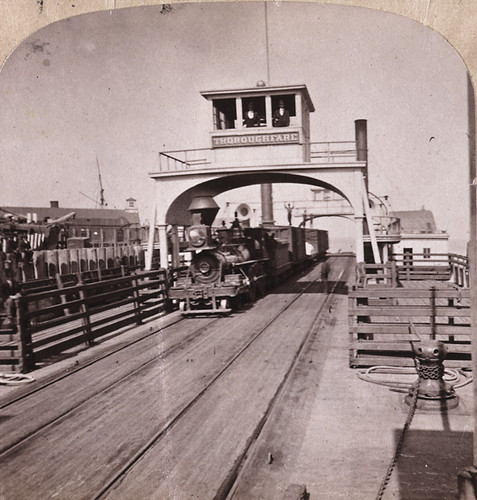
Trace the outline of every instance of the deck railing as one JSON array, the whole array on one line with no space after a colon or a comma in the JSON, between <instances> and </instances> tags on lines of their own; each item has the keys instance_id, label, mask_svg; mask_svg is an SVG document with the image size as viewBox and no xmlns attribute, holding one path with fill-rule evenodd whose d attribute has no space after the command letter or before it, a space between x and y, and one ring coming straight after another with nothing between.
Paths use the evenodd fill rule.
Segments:
<instances>
[{"instance_id":1,"label":"deck railing","mask_svg":"<svg viewBox=\"0 0 477 500\"><path fill-rule=\"evenodd\" d=\"M451 281L455 284L462 287L470 287L468 258L456 254L438 253L429 254L421 253L401 253L392 255L397 264L398 280L404 280L409 281L416 280L434 280Z\"/></svg>"},{"instance_id":2,"label":"deck railing","mask_svg":"<svg viewBox=\"0 0 477 500\"><path fill-rule=\"evenodd\" d=\"M400 220L399 218L386 215L381 216L377 215L372 215L371 218L373 222L373 226L376 236L395 235L399 235L401 232Z\"/></svg>"},{"instance_id":3,"label":"deck railing","mask_svg":"<svg viewBox=\"0 0 477 500\"><path fill-rule=\"evenodd\" d=\"M159 168L160 172L174 172L188 170L194 170L206 168L211 163L213 150L209 148L203 148L199 149L195 149L181 150L162 152L159 153Z\"/></svg>"},{"instance_id":4,"label":"deck railing","mask_svg":"<svg viewBox=\"0 0 477 500\"><path fill-rule=\"evenodd\" d=\"M469 288L470 280L468 258L455 254L393 254L391 261L383 264L373 264L361 263L357 264L356 281L356 286L361 288L374 285L395 287L401 281L423 281L427 280L446 281L463 288Z\"/></svg>"},{"instance_id":5,"label":"deck railing","mask_svg":"<svg viewBox=\"0 0 477 500\"><path fill-rule=\"evenodd\" d=\"M312 160L315 159L326 160L331 163L344 158L351 159L356 162L357 158L357 148L356 141L336 141L332 142L310 142L310 155Z\"/></svg>"},{"instance_id":6,"label":"deck railing","mask_svg":"<svg viewBox=\"0 0 477 500\"><path fill-rule=\"evenodd\" d=\"M170 304L167 294L169 281L168 274L164 269L154 271L137 273L127 276L89 283L82 283L58 289L18 295L15 299L16 315L13 326L0 328L0 366L8 371L15 372L25 372L33 370L37 362L81 344L91 345L99 338L132 324L140 324L148 318L167 312Z\"/></svg>"},{"instance_id":7,"label":"deck railing","mask_svg":"<svg viewBox=\"0 0 477 500\"><path fill-rule=\"evenodd\" d=\"M167 151L159 152L159 172L173 172L205 169L213 163L215 150L211 148L194 149ZM309 143L311 160L322 160L328 163L333 163L347 161L356 161L357 157L356 141L336 141L334 142L313 142ZM257 157L257 163L263 161L263 157Z\"/></svg>"}]
</instances>

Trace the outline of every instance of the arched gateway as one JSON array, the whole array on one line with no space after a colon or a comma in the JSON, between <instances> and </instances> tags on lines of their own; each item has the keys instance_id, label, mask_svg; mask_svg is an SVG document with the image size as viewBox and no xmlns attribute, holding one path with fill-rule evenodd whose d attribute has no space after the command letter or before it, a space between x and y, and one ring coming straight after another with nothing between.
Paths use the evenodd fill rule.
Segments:
<instances>
[{"instance_id":1,"label":"arched gateway","mask_svg":"<svg viewBox=\"0 0 477 500\"><path fill-rule=\"evenodd\" d=\"M262 224L273 221L270 187L272 183L297 183L324 187L343 196L350 203L350 212L356 223L356 261L364 261L365 245L371 245L374 262L381 263L382 256L370 217L367 187L367 141L365 120L355 120L355 140L347 142L311 142L309 113L315 110L305 85L270 87L259 85L254 88L231 90L209 91L200 93L212 104L213 128L211 132L211 144L209 148L160 153L160 171L149 174L155 181L153 228L158 228L161 263L168 262L167 227L172 227L172 263L178 263L179 246L174 235L176 226L191 224L189 207L194 197L213 197L227 190L254 184L262 184ZM148 266L151 264L155 232L151 230L149 239Z\"/></svg>"}]
</instances>

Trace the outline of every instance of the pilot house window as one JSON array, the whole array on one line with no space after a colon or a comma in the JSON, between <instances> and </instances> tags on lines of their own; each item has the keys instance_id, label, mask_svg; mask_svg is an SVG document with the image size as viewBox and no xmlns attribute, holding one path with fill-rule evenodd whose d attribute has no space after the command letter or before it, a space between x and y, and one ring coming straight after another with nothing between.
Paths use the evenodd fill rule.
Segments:
<instances>
[{"instance_id":1,"label":"pilot house window","mask_svg":"<svg viewBox=\"0 0 477 500\"><path fill-rule=\"evenodd\" d=\"M271 101L272 99L272 112L275 113L279 109L280 101L283 101L284 109L288 111L290 117L296 116L295 95L293 94L289 94L285 95L280 95L272 96Z\"/></svg>"},{"instance_id":2,"label":"pilot house window","mask_svg":"<svg viewBox=\"0 0 477 500\"><path fill-rule=\"evenodd\" d=\"M226 129L230 129L235 127L236 114L236 110L235 99L213 99L214 121L214 129L219 130Z\"/></svg>"},{"instance_id":3,"label":"pilot house window","mask_svg":"<svg viewBox=\"0 0 477 500\"><path fill-rule=\"evenodd\" d=\"M266 112L265 99L264 95L259 97L242 98L242 112L244 121L243 125L248 128L249 127L266 126Z\"/></svg>"}]
</instances>

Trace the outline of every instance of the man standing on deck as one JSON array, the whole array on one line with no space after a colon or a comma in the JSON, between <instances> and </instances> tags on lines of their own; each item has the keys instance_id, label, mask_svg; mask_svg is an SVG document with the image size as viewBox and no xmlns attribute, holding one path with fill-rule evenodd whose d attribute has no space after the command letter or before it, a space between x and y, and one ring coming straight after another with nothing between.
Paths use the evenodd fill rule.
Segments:
<instances>
[{"instance_id":1,"label":"man standing on deck","mask_svg":"<svg viewBox=\"0 0 477 500\"><path fill-rule=\"evenodd\" d=\"M321 279L323 283L323 289L325 293L329 293L329 287L328 278L330 271L330 266L327 260L325 260L321 265L320 271L321 275Z\"/></svg>"}]
</instances>

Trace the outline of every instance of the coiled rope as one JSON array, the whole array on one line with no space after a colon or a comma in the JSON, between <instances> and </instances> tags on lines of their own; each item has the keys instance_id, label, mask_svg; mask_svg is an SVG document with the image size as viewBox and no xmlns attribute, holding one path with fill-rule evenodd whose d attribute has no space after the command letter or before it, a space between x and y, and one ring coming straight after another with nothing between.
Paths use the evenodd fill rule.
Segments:
<instances>
[{"instance_id":1,"label":"coiled rope","mask_svg":"<svg viewBox=\"0 0 477 500\"><path fill-rule=\"evenodd\" d=\"M33 376L22 374L8 374L0 373L0 385L8 385L12 386L17 385L21 385L32 382L35 380Z\"/></svg>"},{"instance_id":2,"label":"coiled rope","mask_svg":"<svg viewBox=\"0 0 477 500\"><path fill-rule=\"evenodd\" d=\"M406 382L386 379L384 378L375 378L376 374L409 376L413 375L417 376L416 367L374 366L367 369L357 372L357 376L362 380L371 383L388 387L393 391L407 393L415 383L413 382ZM463 387L473 381L472 375L460 369L451 369L445 368L443 379L450 384L456 389Z\"/></svg>"}]
</instances>

